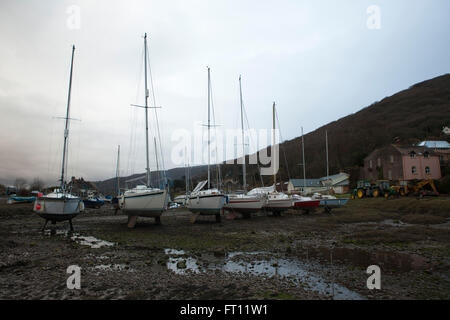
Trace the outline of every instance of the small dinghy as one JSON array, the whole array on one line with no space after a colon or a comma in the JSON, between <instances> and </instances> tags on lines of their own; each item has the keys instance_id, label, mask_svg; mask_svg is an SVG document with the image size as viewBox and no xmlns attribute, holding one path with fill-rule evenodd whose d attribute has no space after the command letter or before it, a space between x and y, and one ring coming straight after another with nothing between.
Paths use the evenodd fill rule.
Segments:
<instances>
[{"instance_id":1,"label":"small dinghy","mask_svg":"<svg viewBox=\"0 0 450 320\"><path fill-rule=\"evenodd\" d=\"M329 213L334 208L338 208L343 206L348 202L349 198L338 198L334 196L330 195L322 195L318 193L315 193L312 197L313 199L317 200L321 201L320 202L319 206L324 208L325 211Z\"/></svg>"},{"instance_id":2,"label":"small dinghy","mask_svg":"<svg viewBox=\"0 0 450 320\"><path fill-rule=\"evenodd\" d=\"M13 196L15 197L10 197L8 198L6 203L9 204L27 203L33 203L36 199L36 197L23 197Z\"/></svg>"},{"instance_id":3,"label":"small dinghy","mask_svg":"<svg viewBox=\"0 0 450 320\"><path fill-rule=\"evenodd\" d=\"M90 198L83 200L84 206L87 208L93 208L97 209L104 205L105 201L100 199L96 197L90 197Z\"/></svg>"}]
</instances>

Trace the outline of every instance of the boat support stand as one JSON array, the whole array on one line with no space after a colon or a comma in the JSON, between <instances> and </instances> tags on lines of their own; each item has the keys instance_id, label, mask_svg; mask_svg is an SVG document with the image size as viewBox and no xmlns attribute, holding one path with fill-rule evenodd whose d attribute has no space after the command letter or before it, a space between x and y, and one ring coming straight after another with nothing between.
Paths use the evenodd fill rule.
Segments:
<instances>
[{"instance_id":1,"label":"boat support stand","mask_svg":"<svg viewBox=\"0 0 450 320\"><path fill-rule=\"evenodd\" d=\"M53 222L52 223L52 225L56 225L56 221L54 220L46 219L45 223L41 230L41 232L45 232L44 231L49 221ZM73 232L74 230L72 222L72 219L67 220L69 221L70 228L70 232ZM56 231L53 227L51 230L51 234L55 234L56 232Z\"/></svg>"}]
</instances>

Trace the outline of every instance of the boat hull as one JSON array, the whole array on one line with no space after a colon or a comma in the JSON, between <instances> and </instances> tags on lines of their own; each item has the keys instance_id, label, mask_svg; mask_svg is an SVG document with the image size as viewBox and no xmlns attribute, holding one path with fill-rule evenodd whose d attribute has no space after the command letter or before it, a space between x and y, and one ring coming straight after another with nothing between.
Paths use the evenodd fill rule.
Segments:
<instances>
[{"instance_id":1,"label":"boat hull","mask_svg":"<svg viewBox=\"0 0 450 320\"><path fill-rule=\"evenodd\" d=\"M167 190L162 190L158 191L154 191L144 192L132 195L123 195L119 202L120 207L123 214L130 216L153 217L160 217L163 212L167 209L168 199L168 195Z\"/></svg>"},{"instance_id":2,"label":"boat hull","mask_svg":"<svg viewBox=\"0 0 450 320\"><path fill-rule=\"evenodd\" d=\"M93 200L83 200L83 202L86 208L99 208L104 205L104 201L98 200L99 201Z\"/></svg>"},{"instance_id":3,"label":"boat hull","mask_svg":"<svg viewBox=\"0 0 450 320\"><path fill-rule=\"evenodd\" d=\"M348 202L349 199L347 198L339 198L337 199L321 199L320 202L319 206L322 207L336 208L340 207L344 205Z\"/></svg>"},{"instance_id":4,"label":"boat hull","mask_svg":"<svg viewBox=\"0 0 450 320\"><path fill-rule=\"evenodd\" d=\"M36 199L36 197L11 197L7 199L7 204L27 203L33 203Z\"/></svg>"},{"instance_id":5,"label":"boat hull","mask_svg":"<svg viewBox=\"0 0 450 320\"><path fill-rule=\"evenodd\" d=\"M225 210L230 211L242 213L252 213L259 212L262 208L265 202L263 199L254 199L238 198L232 199L234 198L230 198L229 201L224 207Z\"/></svg>"},{"instance_id":6,"label":"boat hull","mask_svg":"<svg viewBox=\"0 0 450 320\"><path fill-rule=\"evenodd\" d=\"M304 201L298 200L297 201L293 201L293 208L298 209L310 209L317 208L319 205L321 201L319 200L308 200Z\"/></svg>"},{"instance_id":7,"label":"boat hull","mask_svg":"<svg viewBox=\"0 0 450 320\"><path fill-rule=\"evenodd\" d=\"M189 197L187 204L189 210L194 213L198 213L204 215L213 215L220 214L224 206L227 201L227 197L222 194L217 195L208 195L192 197Z\"/></svg>"},{"instance_id":8,"label":"boat hull","mask_svg":"<svg viewBox=\"0 0 450 320\"><path fill-rule=\"evenodd\" d=\"M83 201L79 198L55 198L39 197L35 203L33 209L39 216L47 220L56 221L61 221L70 220L77 216L84 208Z\"/></svg>"},{"instance_id":9,"label":"boat hull","mask_svg":"<svg viewBox=\"0 0 450 320\"><path fill-rule=\"evenodd\" d=\"M264 206L265 209L269 211L284 211L290 209L292 206L292 200L290 199L270 199L268 200L267 200L265 205Z\"/></svg>"}]
</instances>

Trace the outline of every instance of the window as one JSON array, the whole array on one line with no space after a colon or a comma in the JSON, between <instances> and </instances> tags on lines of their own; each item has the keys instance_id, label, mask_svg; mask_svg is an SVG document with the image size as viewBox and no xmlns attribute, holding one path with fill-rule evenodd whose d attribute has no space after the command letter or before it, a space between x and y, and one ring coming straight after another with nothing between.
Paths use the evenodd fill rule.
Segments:
<instances>
[{"instance_id":1,"label":"window","mask_svg":"<svg viewBox=\"0 0 450 320\"><path fill-rule=\"evenodd\" d=\"M427 166L425 169L425 173L429 175L431 171L430 172L430 167Z\"/></svg>"},{"instance_id":2,"label":"window","mask_svg":"<svg viewBox=\"0 0 450 320\"><path fill-rule=\"evenodd\" d=\"M373 166L372 160L369 160L369 168L372 168Z\"/></svg>"},{"instance_id":3,"label":"window","mask_svg":"<svg viewBox=\"0 0 450 320\"><path fill-rule=\"evenodd\" d=\"M424 156L424 158L429 158L429 154L426 150L423 154Z\"/></svg>"},{"instance_id":4,"label":"window","mask_svg":"<svg viewBox=\"0 0 450 320\"><path fill-rule=\"evenodd\" d=\"M388 170L388 179L391 180L392 180L392 171L390 170Z\"/></svg>"},{"instance_id":5,"label":"window","mask_svg":"<svg viewBox=\"0 0 450 320\"><path fill-rule=\"evenodd\" d=\"M411 151L409 154L411 158L415 158L416 154L414 151Z\"/></svg>"},{"instance_id":6,"label":"window","mask_svg":"<svg viewBox=\"0 0 450 320\"><path fill-rule=\"evenodd\" d=\"M394 157L392 154L390 157L390 162L393 163L394 163Z\"/></svg>"},{"instance_id":7,"label":"window","mask_svg":"<svg viewBox=\"0 0 450 320\"><path fill-rule=\"evenodd\" d=\"M415 174L417 173L417 170L415 166L414 165L411 169L412 173Z\"/></svg>"},{"instance_id":8,"label":"window","mask_svg":"<svg viewBox=\"0 0 450 320\"><path fill-rule=\"evenodd\" d=\"M381 160L379 157L377 160L377 166L380 167L381 167Z\"/></svg>"}]
</instances>

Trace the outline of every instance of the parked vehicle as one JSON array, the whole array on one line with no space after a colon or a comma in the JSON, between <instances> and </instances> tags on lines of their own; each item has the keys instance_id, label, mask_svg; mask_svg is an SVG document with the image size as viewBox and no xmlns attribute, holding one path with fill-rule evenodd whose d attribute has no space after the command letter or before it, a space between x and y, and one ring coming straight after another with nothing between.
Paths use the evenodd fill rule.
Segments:
<instances>
[{"instance_id":1,"label":"parked vehicle","mask_svg":"<svg viewBox=\"0 0 450 320\"><path fill-rule=\"evenodd\" d=\"M427 180L415 181L409 181L404 184L397 184L391 185L388 180L379 180L375 181L365 180L359 180L357 183L357 188L352 191L352 199L358 198L360 199L366 197L379 197L381 196L386 198L394 196L406 196L411 195L423 197L424 196L434 196L439 195L433 180L428 178Z\"/></svg>"},{"instance_id":2,"label":"parked vehicle","mask_svg":"<svg viewBox=\"0 0 450 320\"><path fill-rule=\"evenodd\" d=\"M402 185L395 185L390 187L392 191L390 195L401 196L405 196L412 195L421 197L426 196L435 196L440 195L432 179L428 179L426 180L409 182L408 184Z\"/></svg>"},{"instance_id":3,"label":"parked vehicle","mask_svg":"<svg viewBox=\"0 0 450 320\"><path fill-rule=\"evenodd\" d=\"M379 180L375 181L365 180L359 180L357 183L357 188L353 190L352 195L352 199L358 198L360 199L366 197L387 197L392 194L393 191L391 190L389 180Z\"/></svg>"}]
</instances>

